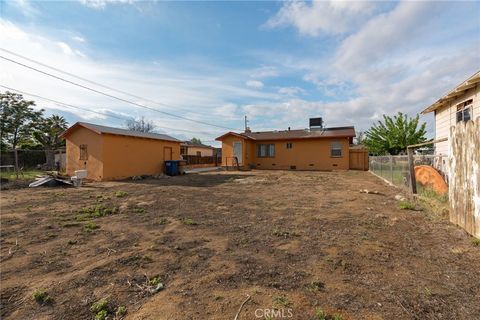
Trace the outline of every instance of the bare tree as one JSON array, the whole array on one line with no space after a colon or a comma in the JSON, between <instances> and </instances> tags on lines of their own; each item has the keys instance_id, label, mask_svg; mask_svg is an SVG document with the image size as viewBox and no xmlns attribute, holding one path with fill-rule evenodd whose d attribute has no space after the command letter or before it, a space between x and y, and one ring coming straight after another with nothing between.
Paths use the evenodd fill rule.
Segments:
<instances>
[{"instance_id":1,"label":"bare tree","mask_svg":"<svg viewBox=\"0 0 480 320\"><path fill-rule=\"evenodd\" d=\"M147 120L146 121L144 115L140 118L135 119L133 118L126 121L126 126L129 130L133 131L144 132L146 133L155 131L156 127L152 121Z\"/></svg>"}]
</instances>

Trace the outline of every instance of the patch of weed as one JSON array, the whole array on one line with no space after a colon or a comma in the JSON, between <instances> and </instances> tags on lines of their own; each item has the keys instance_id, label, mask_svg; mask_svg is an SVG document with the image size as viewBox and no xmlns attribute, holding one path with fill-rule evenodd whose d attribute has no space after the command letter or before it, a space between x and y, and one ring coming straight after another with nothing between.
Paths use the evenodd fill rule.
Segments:
<instances>
[{"instance_id":1,"label":"patch of weed","mask_svg":"<svg viewBox=\"0 0 480 320\"><path fill-rule=\"evenodd\" d=\"M325 320L327 319L327 315L322 309L318 308L315 311L315 319L318 320Z\"/></svg>"},{"instance_id":2,"label":"patch of weed","mask_svg":"<svg viewBox=\"0 0 480 320\"><path fill-rule=\"evenodd\" d=\"M84 226L84 228L85 230L90 232L94 230L101 228L92 221L88 223Z\"/></svg>"},{"instance_id":3,"label":"patch of weed","mask_svg":"<svg viewBox=\"0 0 480 320\"><path fill-rule=\"evenodd\" d=\"M415 206L411 203L409 201L403 200L404 201L400 201L397 205L398 208L402 210L415 210Z\"/></svg>"},{"instance_id":4,"label":"patch of weed","mask_svg":"<svg viewBox=\"0 0 480 320\"><path fill-rule=\"evenodd\" d=\"M183 224L188 225L198 225L198 223L194 220L190 218L185 218L182 220Z\"/></svg>"},{"instance_id":5,"label":"patch of weed","mask_svg":"<svg viewBox=\"0 0 480 320\"><path fill-rule=\"evenodd\" d=\"M97 312L95 316L95 320L106 320L108 315L108 311L106 310L102 310L98 312Z\"/></svg>"},{"instance_id":6,"label":"patch of weed","mask_svg":"<svg viewBox=\"0 0 480 320\"><path fill-rule=\"evenodd\" d=\"M103 310L107 310L108 304L108 300L103 298L93 303L90 308L91 312L96 313L97 313Z\"/></svg>"},{"instance_id":7,"label":"patch of weed","mask_svg":"<svg viewBox=\"0 0 480 320\"><path fill-rule=\"evenodd\" d=\"M117 317L121 317L125 315L127 311L127 308L124 306L119 306L116 311L116 315Z\"/></svg>"},{"instance_id":8,"label":"patch of weed","mask_svg":"<svg viewBox=\"0 0 480 320\"><path fill-rule=\"evenodd\" d=\"M135 207L133 210L134 213L144 213L145 211L145 209L140 207Z\"/></svg>"},{"instance_id":9,"label":"patch of weed","mask_svg":"<svg viewBox=\"0 0 480 320\"><path fill-rule=\"evenodd\" d=\"M151 286L155 286L159 284L160 282L161 284L160 278L158 277L153 277L148 280L148 284Z\"/></svg>"},{"instance_id":10,"label":"patch of weed","mask_svg":"<svg viewBox=\"0 0 480 320\"><path fill-rule=\"evenodd\" d=\"M334 314L332 318L332 320L343 320L343 317L339 314Z\"/></svg>"},{"instance_id":11,"label":"patch of weed","mask_svg":"<svg viewBox=\"0 0 480 320\"><path fill-rule=\"evenodd\" d=\"M116 191L115 194L116 197L120 198L124 197L128 195L128 193L123 191Z\"/></svg>"},{"instance_id":12,"label":"patch of weed","mask_svg":"<svg viewBox=\"0 0 480 320\"><path fill-rule=\"evenodd\" d=\"M274 298L274 303L277 305L285 307L288 307L291 303L286 297L282 296L278 296Z\"/></svg>"},{"instance_id":13,"label":"patch of weed","mask_svg":"<svg viewBox=\"0 0 480 320\"><path fill-rule=\"evenodd\" d=\"M432 295L432 290L429 288L425 287L424 291L425 289L425 295L428 297Z\"/></svg>"},{"instance_id":14,"label":"patch of weed","mask_svg":"<svg viewBox=\"0 0 480 320\"><path fill-rule=\"evenodd\" d=\"M73 239L67 241L69 242L66 242L70 245L74 245L77 244L78 241L76 240L71 240Z\"/></svg>"},{"instance_id":15,"label":"patch of weed","mask_svg":"<svg viewBox=\"0 0 480 320\"><path fill-rule=\"evenodd\" d=\"M472 244L472 245L476 246L480 246L480 239L478 238L473 238L471 242Z\"/></svg>"},{"instance_id":16,"label":"patch of weed","mask_svg":"<svg viewBox=\"0 0 480 320\"><path fill-rule=\"evenodd\" d=\"M274 236L288 238L293 237L297 237L301 235L294 231L283 230L277 229L275 229L272 233Z\"/></svg>"},{"instance_id":17,"label":"patch of weed","mask_svg":"<svg viewBox=\"0 0 480 320\"><path fill-rule=\"evenodd\" d=\"M98 205L86 207L80 210L80 214L74 218L78 221L83 221L87 220L91 218L97 218L109 215L115 214L118 212L118 208L115 206L111 207L111 208L106 206L102 204L98 204Z\"/></svg>"},{"instance_id":18,"label":"patch of weed","mask_svg":"<svg viewBox=\"0 0 480 320\"><path fill-rule=\"evenodd\" d=\"M314 291L324 291L325 287L325 284L323 282L319 281L314 281L310 283L309 288L310 289Z\"/></svg>"},{"instance_id":19,"label":"patch of weed","mask_svg":"<svg viewBox=\"0 0 480 320\"><path fill-rule=\"evenodd\" d=\"M33 292L32 296L36 302L42 304L42 305L47 304L52 302L53 300L48 294L46 291L39 289L38 289Z\"/></svg>"}]
</instances>

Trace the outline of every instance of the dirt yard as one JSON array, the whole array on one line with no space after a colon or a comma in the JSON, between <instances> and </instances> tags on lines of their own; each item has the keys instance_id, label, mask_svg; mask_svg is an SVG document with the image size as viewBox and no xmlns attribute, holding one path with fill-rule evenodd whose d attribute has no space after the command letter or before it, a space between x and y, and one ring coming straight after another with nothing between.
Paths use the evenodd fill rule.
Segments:
<instances>
[{"instance_id":1,"label":"dirt yard","mask_svg":"<svg viewBox=\"0 0 480 320\"><path fill-rule=\"evenodd\" d=\"M336 313L340 319L480 319L480 248L464 232L426 211L400 210L394 197L398 192L367 172L212 172L165 179L122 182L94 183L80 189L44 188L1 191L1 315L3 319L93 319L97 315L98 319L233 319L247 295L251 296L240 312L239 319L322 319L322 310L330 320ZM377 190L381 194L359 193L360 189ZM102 299L107 299L102 303L91 306ZM31 295L36 291L37 302Z\"/></svg>"}]
</instances>

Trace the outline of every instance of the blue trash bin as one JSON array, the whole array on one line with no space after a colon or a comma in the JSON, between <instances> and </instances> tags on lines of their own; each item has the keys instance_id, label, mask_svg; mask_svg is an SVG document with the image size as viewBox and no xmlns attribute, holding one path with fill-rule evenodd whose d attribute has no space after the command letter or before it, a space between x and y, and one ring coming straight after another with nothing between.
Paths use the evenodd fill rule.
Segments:
<instances>
[{"instance_id":1,"label":"blue trash bin","mask_svg":"<svg viewBox=\"0 0 480 320\"><path fill-rule=\"evenodd\" d=\"M179 174L179 169L178 167L179 161L173 160L167 160L169 161L165 161L165 174L169 176L175 176Z\"/></svg>"}]
</instances>

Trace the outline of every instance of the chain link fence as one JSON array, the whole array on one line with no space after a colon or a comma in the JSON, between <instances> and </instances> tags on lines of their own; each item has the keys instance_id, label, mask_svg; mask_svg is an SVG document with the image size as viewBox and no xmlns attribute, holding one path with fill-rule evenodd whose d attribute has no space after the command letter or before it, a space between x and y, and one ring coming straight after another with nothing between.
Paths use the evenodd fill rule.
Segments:
<instances>
[{"instance_id":1,"label":"chain link fence","mask_svg":"<svg viewBox=\"0 0 480 320\"><path fill-rule=\"evenodd\" d=\"M396 156L369 156L369 168L372 172L390 182L394 185L401 187L408 188L410 187L410 176L408 159L408 155L400 155ZM448 184L447 160L447 156L437 155L414 155L414 165L428 165L434 167L445 179ZM417 182L417 189L422 187Z\"/></svg>"}]
</instances>

